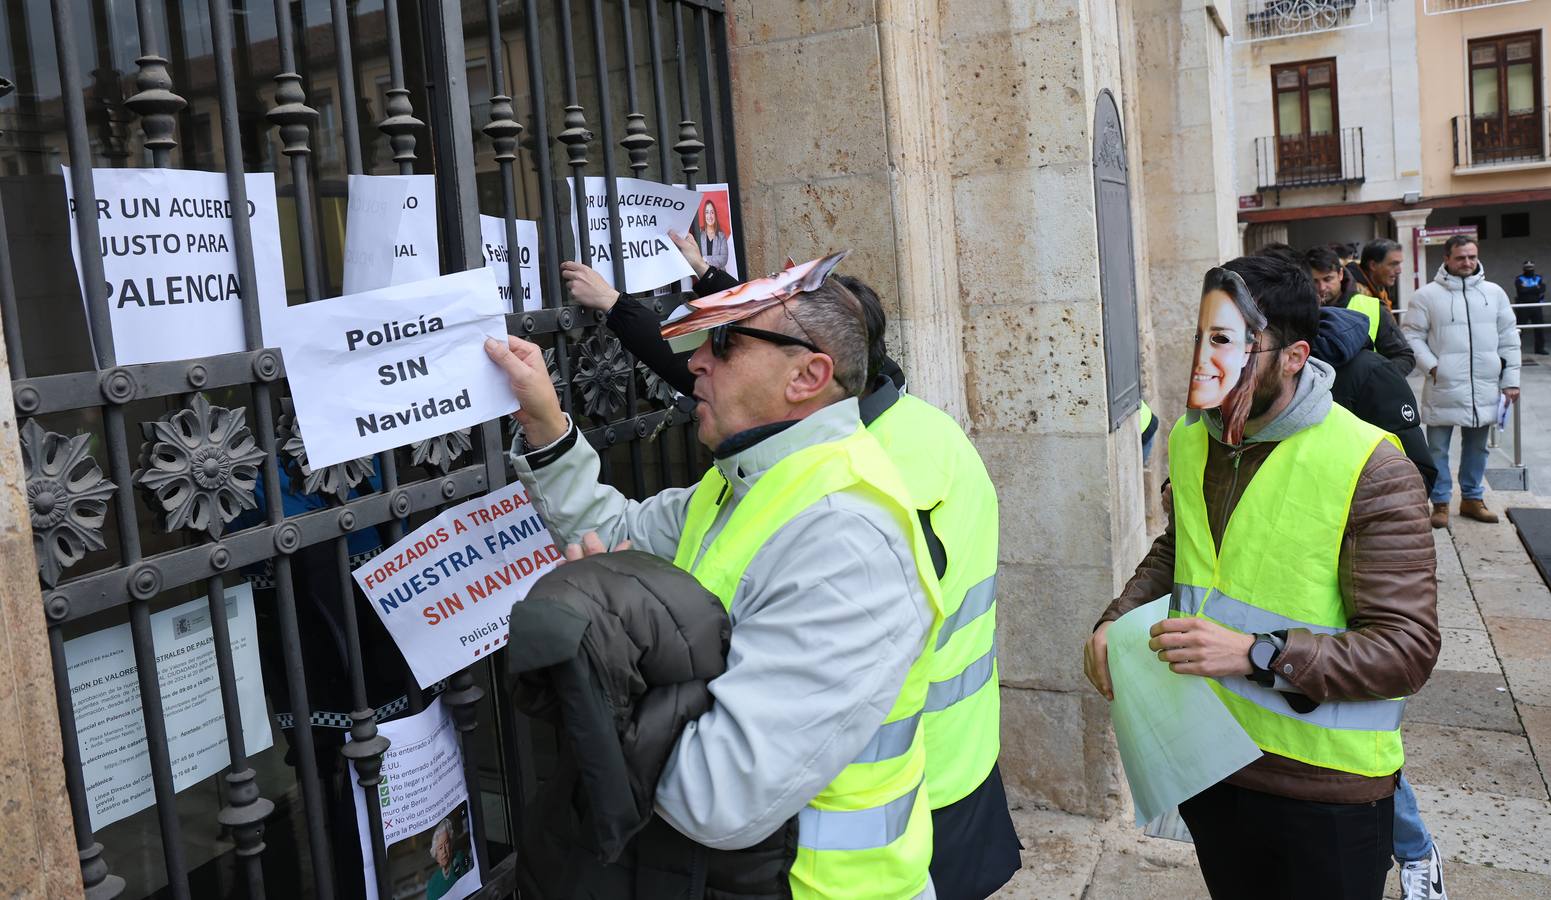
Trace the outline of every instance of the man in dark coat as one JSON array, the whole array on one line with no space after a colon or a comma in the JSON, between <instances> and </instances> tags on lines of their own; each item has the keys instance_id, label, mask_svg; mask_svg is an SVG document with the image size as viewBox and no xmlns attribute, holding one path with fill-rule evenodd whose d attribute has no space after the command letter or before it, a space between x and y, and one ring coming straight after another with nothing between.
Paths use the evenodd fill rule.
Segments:
<instances>
[{"instance_id":1,"label":"man in dark coat","mask_svg":"<svg viewBox=\"0 0 1551 900\"><path fill-rule=\"evenodd\" d=\"M1437 474L1419 417L1416 398L1407 381L1373 350L1367 334L1367 319L1357 311L1325 306L1321 310L1317 335L1312 350L1313 356L1330 364L1336 372L1332 398L1362 419L1395 435L1401 442L1407 456L1417 467L1429 491Z\"/></svg>"},{"instance_id":2,"label":"man in dark coat","mask_svg":"<svg viewBox=\"0 0 1551 900\"><path fill-rule=\"evenodd\" d=\"M1356 282L1350 290L1342 290L1343 282L1339 258L1330 248L1321 246L1309 250L1304 256L1304 261L1316 284L1322 307L1348 308L1353 296L1359 293L1377 297L1373 290L1362 287L1368 277L1358 265L1348 267L1348 282ZM1375 351L1403 378L1414 368L1415 358L1414 352L1388 307L1380 303L1378 332L1373 341Z\"/></svg>"}]
</instances>

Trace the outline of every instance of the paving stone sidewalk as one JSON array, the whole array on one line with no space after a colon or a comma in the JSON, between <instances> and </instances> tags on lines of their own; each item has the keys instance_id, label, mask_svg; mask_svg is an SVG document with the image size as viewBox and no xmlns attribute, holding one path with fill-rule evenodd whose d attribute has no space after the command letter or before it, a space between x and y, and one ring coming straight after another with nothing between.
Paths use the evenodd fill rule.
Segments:
<instances>
[{"instance_id":1,"label":"paving stone sidewalk","mask_svg":"<svg viewBox=\"0 0 1551 900\"><path fill-rule=\"evenodd\" d=\"M1551 595L1505 517L1496 526L1455 518L1447 531L1434 531L1438 551L1439 613L1445 644L1428 685L1408 704L1404 729L1407 754L1406 774L1417 792L1421 813L1445 858L1447 885L1452 900L1542 900L1551 896L1551 796L1546 779L1551 762ZM1208 897L1189 845L1146 837L1129 824L1130 810L1108 822L1038 809L1017 809L1014 815L1025 847L1023 871L997 896L1009 900L1116 900L1151 897L1185 900ZM1494 492L1486 500L1499 513L1511 506L1551 506L1551 500L1520 492ZM1392 869L1388 897L1399 897L1398 881Z\"/></svg>"}]
</instances>

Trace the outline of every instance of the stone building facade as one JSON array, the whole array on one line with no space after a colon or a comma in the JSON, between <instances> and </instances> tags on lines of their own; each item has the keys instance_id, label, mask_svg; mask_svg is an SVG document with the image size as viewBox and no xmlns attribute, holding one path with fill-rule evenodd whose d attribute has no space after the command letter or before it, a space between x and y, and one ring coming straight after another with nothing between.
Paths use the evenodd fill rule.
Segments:
<instances>
[{"instance_id":1,"label":"stone building facade","mask_svg":"<svg viewBox=\"0 0 1551 900\"><path fill-rule=\"evenodd\" d=\"M891 302L892 340L913 390L964 422L996 481L1001 501L999 666L1003 687L1003 771L1010 788L1023 801L1094 815L1109 815L1122 800L1106 705L1082 675L1079 649L1099 613L1147 550L1149 497L1134 414L1112 430L1108 411L1093 158L1095 109L1105 89L1117 98L1126 137L1145 396L1166 424L1181 412L1201 272L1237 250L1229 172L1224 13L1198 0L981 0L815 3L802 0L729 4L734 98L750 263L759 267L845 245L857 251L847 264Z\"/></svg>"}]
</instances>

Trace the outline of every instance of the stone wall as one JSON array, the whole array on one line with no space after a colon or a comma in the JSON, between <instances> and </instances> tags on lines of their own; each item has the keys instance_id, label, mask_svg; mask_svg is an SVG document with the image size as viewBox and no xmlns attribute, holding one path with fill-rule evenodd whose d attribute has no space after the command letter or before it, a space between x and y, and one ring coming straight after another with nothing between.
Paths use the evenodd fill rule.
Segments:
<instances>
[{"instance_id":1,"label":"stone wall","mask_svg":"<svg viewBox=\"0 0 1551 900\"><path fill-rule=\"evenodd\" d=\"M19 442L4 345L0 345L0 573L6 573L0 580L0 897L54 898L80 897L82 885L62 764L62 747L54 694L49 641L37 578Z\"/></svg>"},{"instance_id":2,"label":"stone wall","mask_svg":"<svg viewBox=\"0 0 1551 900\"><path fill-rule=\"evenodd\" d=\"M1002 508L999 653L1003 691L1003 771L1012 792L1025 801L1099 816L1114 812L1120 790L1106 707L1081 675L1080 649L1093 621L1145 551L1143 484L1135 418L1109 432L1097 259L1091 128L1098 92L1108 87L1118 98L1130 136L1139 285L1147 318L1149 221L1144 210L1134 82L1140 79L1127 0L967 0L815 3L810 0L731 1L733 84L748 248L754 268L844 245L857 249L845 268L871 281L892 305L891 339L916 393L950 410L967 426L997 485Z\"/></svg>"}]
</instances>

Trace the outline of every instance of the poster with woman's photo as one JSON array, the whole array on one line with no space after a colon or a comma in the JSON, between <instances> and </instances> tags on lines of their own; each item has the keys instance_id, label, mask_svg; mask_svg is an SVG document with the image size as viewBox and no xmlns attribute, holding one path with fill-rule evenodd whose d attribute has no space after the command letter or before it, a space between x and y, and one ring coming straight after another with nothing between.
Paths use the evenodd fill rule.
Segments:
<instances>
[{"instance_id":1,"label":"poster with woman's photo","mask_svg":"<svg viewBox=\"0 0 1551 900\"><path fill-rule=\"evenodd\" d=\"M733 217L730 202L728 184L708 184L697 187L701 194L700 205L695 222L698 233L698 242L701 255L709 265L723 270L735 278L740 278L734 247Z\"/></svg>"},{"instance_id":2,"label":"poster with woman's photo","mask_svg":"<svg viewBox=\"0 0 1551 900\"><path fill-rule=\"evenodd\" d=\"M481 884L473 848L471 822L461 752L450 716L438 697L422 713L379 725L379 731L392 742L384 756L381 782L376 789L381 810L388 860L389 896L394 900L459 900L477 891ZM357 820L366 872L366 897L375 900L381 897L372 877L373 857L363 789L355 785Z\"/></svg>"}]
</instances>

